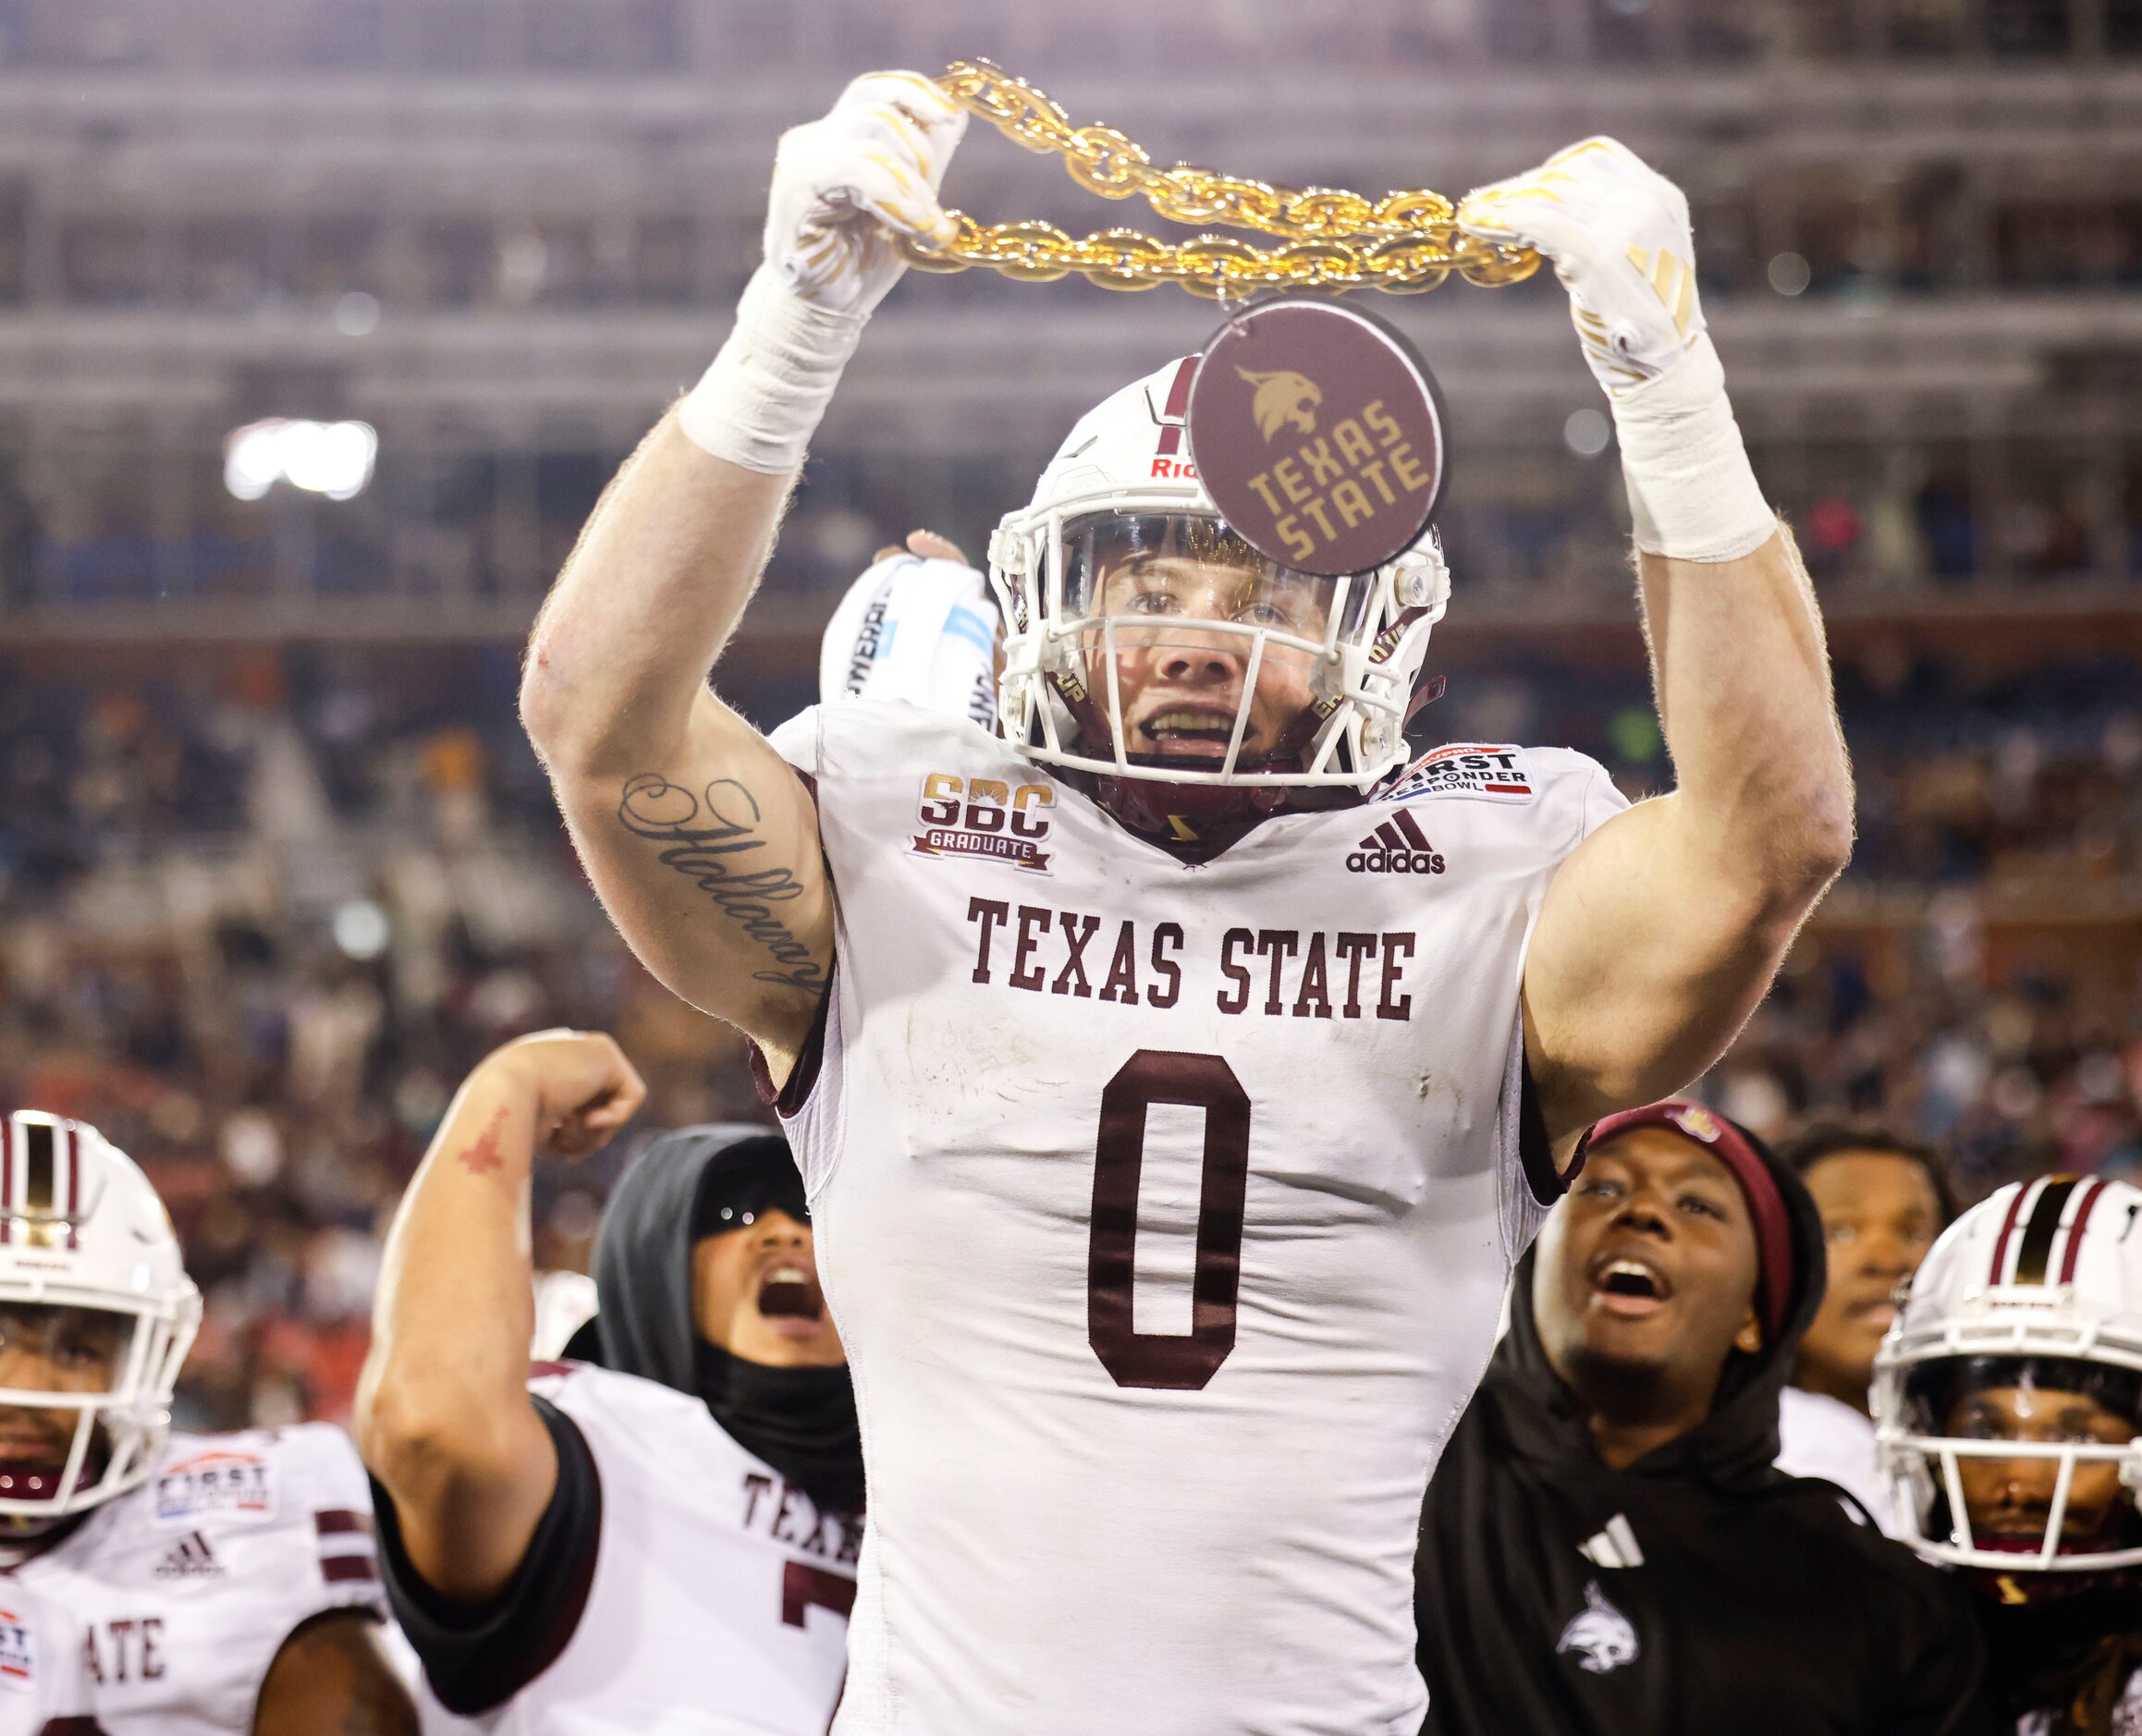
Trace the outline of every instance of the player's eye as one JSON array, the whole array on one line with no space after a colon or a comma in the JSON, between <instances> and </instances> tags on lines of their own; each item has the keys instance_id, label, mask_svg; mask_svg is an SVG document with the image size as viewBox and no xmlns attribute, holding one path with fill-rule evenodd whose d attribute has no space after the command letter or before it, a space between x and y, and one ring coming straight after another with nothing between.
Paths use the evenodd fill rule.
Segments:
<instances>
[{"instance_id":1,"label":"player's eye","mask_svg":"<svg viewBox=\"0 0 2142 1736\"><path fill-rule=\"evenodd\" d=\"M1680 1209L1693 1216L1703 1216L1723 1219L1724 1214L1717 1205L1701 1196L1683 1194L1677 1203Z\"/></svg>"}]
</instances>

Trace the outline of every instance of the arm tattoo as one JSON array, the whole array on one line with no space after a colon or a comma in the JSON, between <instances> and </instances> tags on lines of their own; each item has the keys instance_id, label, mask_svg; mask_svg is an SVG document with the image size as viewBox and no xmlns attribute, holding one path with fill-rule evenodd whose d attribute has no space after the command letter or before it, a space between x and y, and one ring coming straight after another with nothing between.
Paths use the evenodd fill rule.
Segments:
<instances>
[{"instance_id":1,"label":"arm tattoo","mask_svg":"<svg viewBox=\"0 0 2142 1736\"><path fill-rule=\"evenodd\" d=\"M472 1174L483 1174L499 1169L504 1164L500 1137L507 1119L507 1109L501 1106L473 1143L458 1154L459 1162Z\"/></svg>"},{"instance_id":2,"label":"arm tattoo","mask_svg":"<svg viewBox=\"0 0 2142 1736\"><path fill-rule=\"evenodd\" d=\"M813 958L810 947L781 919L777 907L802 895L804 886L788 866L749 867L748 854L766 847L758 831L762 810L747 788L733 779L718 779L706 786L703 801L657 773L636 775L624 786L618 813L620 823L634 835L664 846L657 859L692 881L782 968L755 971L754 978L821 996L826 991L826 968ZM749 820L732 820L728 814L749 809Z\"/></svg>"}]
</instances>

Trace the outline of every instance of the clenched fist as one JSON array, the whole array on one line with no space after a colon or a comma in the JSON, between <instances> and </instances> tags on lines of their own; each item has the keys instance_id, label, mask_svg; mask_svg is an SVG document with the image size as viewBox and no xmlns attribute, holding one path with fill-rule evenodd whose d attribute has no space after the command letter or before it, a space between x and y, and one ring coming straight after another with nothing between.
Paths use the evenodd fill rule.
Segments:
<instances>
[{"instance_id":1,"label":"clenched fist","mask_svg":"<svg viewBox=\"0 0 2142 1736\"><path fill-rule=\"evenodd\" d=\"M580 1158L599 1150L641 1107L647 1093L643 1082L613 1038L606 1033L558 1029L521 1036L486 1057L478 1070L509 1079L532 1101L538 1144L562 1156Z\"/></svg>"}]
</instances>

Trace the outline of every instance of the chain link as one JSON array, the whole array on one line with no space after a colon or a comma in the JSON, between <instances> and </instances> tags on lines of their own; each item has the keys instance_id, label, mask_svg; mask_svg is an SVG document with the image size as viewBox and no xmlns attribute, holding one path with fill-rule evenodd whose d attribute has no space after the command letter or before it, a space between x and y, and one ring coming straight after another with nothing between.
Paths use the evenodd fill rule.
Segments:
<instances>
[{"instance_id":1,"label":"chain link","mask_svg":"<svg viewBox=\"0 0 2142 1736\"><path fill-rule=\"evenodd\" d=\"M950 274L979 265L1023 281L1047 282L1075 274L1108 288L1135 291L1171 283L1205 299L1235 300L1264 289L1365 288L1411 295L1433 289L1453 274L1488 287L1523 281L1541 263L1536 251L1483 241L1458 229L1451 201L1426 189L1395 191L1376 202L1345 189L1280 188L1189 165L1157 170L1144 148L1112 127L1073 127L1062 108L1031 85L982 60L955 62L936 82L949 96L1031 152L1063 155L1071 178L1095 194L1118 200L1142 195L1160 216L1187 225L1218 224L1278 238L1272 248L1210 233L1174 245L1124 226L1076 238L1043 222L985 224L954 210L958 234L943 247L905 238L902 251L918 269Z\"/></svg>"}]
</instances>

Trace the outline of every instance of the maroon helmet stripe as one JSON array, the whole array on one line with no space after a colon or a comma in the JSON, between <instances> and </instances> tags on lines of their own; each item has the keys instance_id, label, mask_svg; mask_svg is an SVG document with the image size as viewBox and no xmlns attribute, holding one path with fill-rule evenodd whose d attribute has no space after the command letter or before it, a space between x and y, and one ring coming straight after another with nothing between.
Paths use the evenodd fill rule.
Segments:
<instances>
[{"instance_id":1,"label":"maroon helmet stripe","mask_svg":"<svg viewBox=\"0 0 2142 1736\"><path fill-rule=\"evenodd\" d=\"M63 1209L68 1224L67 1244L70 1251L80 1251L80 1130L70 1121L65 1128L67 1149L67 1192Z\"/></svg>"},{"instance_id":2,"label":"maroon helmet stripe","mask_svg":"<svg viewBox=\"0 0 2142 1736\"><path fill-rule=\"evenodd\" d=\"M2029 1194L2033 1184L2026 1184L2018 1187L2006 1215L1995 1246L1989 1279L1989 1283L1997 1285L2002 1282L2002 1271L2008 1244L2019 1216L2024 1200Z\"/></svg>"},{"instance_id":3,"label":"maroon helmet stripe","mask_svg":"<svg viewBox=\"0 0 2142 1736\"><path fill-rule=\"evenodd\" d=\"M2048 1178L2032 1212L2018 1253L2014 1282L2044 1284L2051 1245L2068 1202L2079 1183L2074 1177Z\"/></svg>"},{"instance_id":4,"label":"maroon helmet stripe","mask_svg":"<svg viewBox=\"0 0 2142 1736\"><path fill-rule=\"evenodd\" d=\"M0 1244L11 1242L14 1210L13 1192L15 1163L13 1132L14 1118L10 1115L0 1118Z\"/></svg>"},{"instance_id":5,"label":"maroon helmet stripe","mask_svg":"<svg viewBox=\"0 0 2142 1736\"><path fill-rule=\"evenodd\" d=\"M2057 1282L2063 1285L2073 1282L2076 1271L2083 1235L2090 1216L2109 1184L2102 1178L2092 1181L2085 1193L2070 1227Z\"/></svg>"},{"instance_id":6,"label":"maroon helmet stripe","mask_svg":"<svg viewBox=\"0 0 2142 1736\"><path fill-rule=\"evenodd\" d=\"M1193 355L1183 359L1171 384L1163 412L1164 416L1179 422L1186 415L1191 390L1200 356Z\"/></svg>"},{"instance_id":7,"label":"maroon helmet stripe","mask_svg":"<svg viewBox=\"0 0 2142 1736\"><path fill-rule=\"evenodd\" d=\"M1392 824L1402 833L1415 850L1427 851L1431 850L1430 842L1412 813L1404 808L1400 808L1393 816Z\"/></svg>"},{"instance_id":8,"label":"maroon helmet stripe","mask_svg":"<svg viewBox=\"0 0 2142 1736\"><path fill-rule=\"evenodd\" d=\"M1161 430L1157 450L1158 456L1173 456L1179 453L1182 437L1182 425L1178 422L1164 425Z\"/></svg>"},{"instance_id":9,"label":"maroon helmet stripe","mask_svg":"<svg viewBox=\"0 0 2142 1736\"><path fill-rule=\"evenodd\" d=\"M377 1566L371 1557L366 1555L338 1555L323 1558L321 1564L324 1577L330 1583L375 1582L380 1578Z\"/></svg>"},{"instance_id":10,"label":"maroon helmet stripe","mask_svg":"<svg viewBox=\"0 0 2142 1736\"><path fill-rule=\"evenodd\" d=\"M23 1204L27 1211L48 1213L53 1209L55 1175L55 1129L50 1121L37 1120L24 1126L24 1174Z\"/></svg>"}]
</instances>

